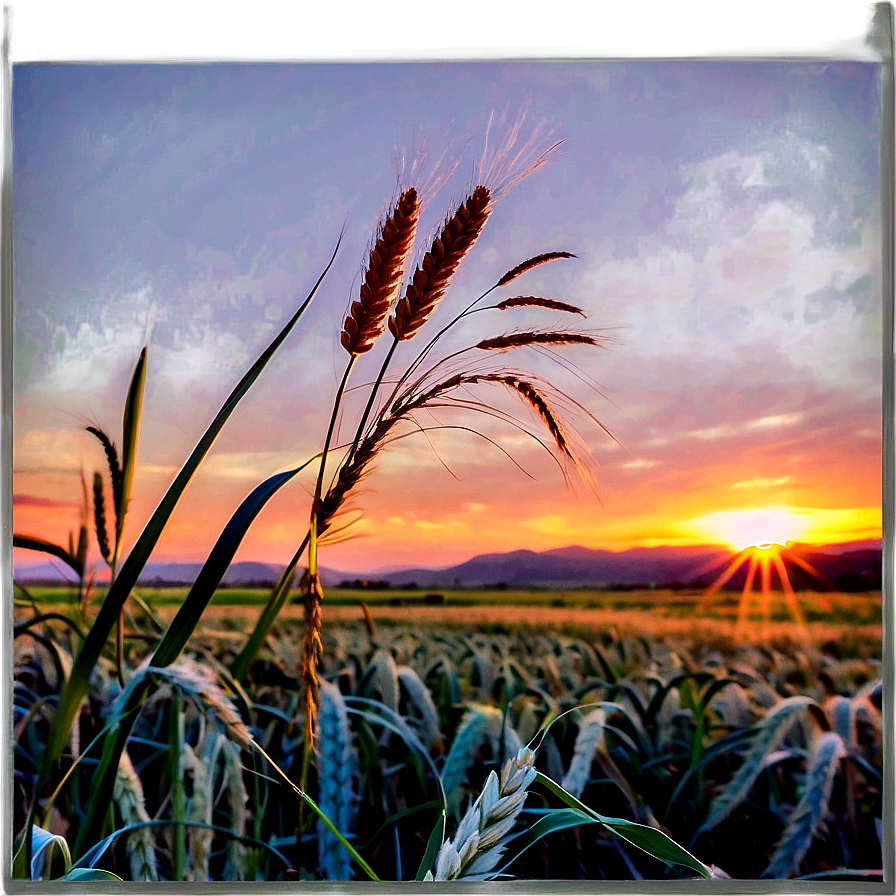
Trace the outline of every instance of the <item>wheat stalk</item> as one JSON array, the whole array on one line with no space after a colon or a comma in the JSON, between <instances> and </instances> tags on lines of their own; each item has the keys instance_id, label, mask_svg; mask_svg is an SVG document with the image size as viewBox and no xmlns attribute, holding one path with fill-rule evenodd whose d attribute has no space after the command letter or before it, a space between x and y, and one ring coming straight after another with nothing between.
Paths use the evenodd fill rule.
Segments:
<instances>
[{"instance_id":1,"label":"wheat stalk","mask_svg":"<svg viewBox=\"0 0 896 896\"><path fill-rule=\"evenodd\" d=\"M353 745L353 737L344 700L338 687L322 679L320 686L319 731L317 750L318 780L319 784L318 801L320 808L342 833L347 834L352 830L357 799L352 781L357 772L357 755ZM324 823L318 818L319 867L327 880L350 880L353 875L352 863L347 852Z\"/></svg>"},{"instance_id":2,"label":"wheat stalk","mask_svg":"<svg viewBox=\"0 0 896 896\"><path fill-rule=\"evenodd\" d=\"M426 321L447 288L450 278L481 232L490 213L490 190L484 186L477 186L446 222L426 253L388 321L389 330L398 342L410 339Z\"/></svg>"},{"instance_id":3,"label":"wheat stalk","mask_svg":"<svg viewBox=\"0 0 896 896\"><path fill-rule=\"evenodd\" d=\"M828 812L831 792L835 775L840 765L840 760L846 756L846 749L840 735L833 731L821 734L817 739L806 777L805 790L793 812L766 870L762 874L763 878L782 879L798 872L799 866L816 836L823 832L825 818Z\"/></svg>"},{"instance_id":4,"label":"wheat stalk","mask_svg":"<svg viewBox=\"0 0 896 896\"><path fill-rule=\"evenodd\" d=\"M417 191L412 187L402 193L394 208L386 217L379 230L378 237L370 253L367 267L359 295L359 300L353 303L340 337L341 344L350 355L362 354L370 350L374 341L383 331L386 316L400 288L406 260L412 248L419 212Z\"/></svg>"},{"instance_id":5,"label":"wheat stalk","mask_svg":"<svg viewBox=\"0 0 896 896\"><path fill-rule=\"evenodd\" d=\"M561 259L576 258L577 256L571 253L563 251L554 251L540 254L532 257L520 263L503 275L498 281L496 286L500 287L508 284L524 273L536 267L551 261Z\"/></svg>"},{"instance_id":6,"label":"wheat stalk","mask_svg":"<svg viewBox=\"0 0 896 896\"><path fill-rule=\"evenodd\" d=\"M151 821L145 806L144 792L140 779L126 750L122 752L113 787L113 797L120 813L123 826L141 824ZM159 881L155 842L152 827L138 827L127 834L126 849L133 881Z\"/></svg>"},{"instance_id":7,"label":"wheat stalk","mask_svg":"<svg viewBox=\"0 0 896 896\"><path fill-rule=\"evenodd\" d=\"M507 837L514 826L527 796L527 790L537 775L534 765L535 753L526 747L521 747L515 757L506 762L500 777L493 771L489 775L483 790L462 819L453 840L446 840L440 849L436 859L435 875L428 871L425 880L486 880L494 875L494 870L505 850Z\"/></svg>"}]
</instances>

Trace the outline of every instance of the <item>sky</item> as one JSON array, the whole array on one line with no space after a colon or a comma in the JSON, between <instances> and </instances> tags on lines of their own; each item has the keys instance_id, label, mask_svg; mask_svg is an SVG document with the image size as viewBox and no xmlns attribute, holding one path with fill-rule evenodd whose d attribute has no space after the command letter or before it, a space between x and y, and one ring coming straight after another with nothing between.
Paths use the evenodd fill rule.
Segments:
<instances>
[{"instance_id":1,"label":"sky","mask_svg":"<svg viewBox=\"0 0 896 896\"><path fill-rule=\"evenodd\" d=\"M473 315L439 343L444 354L514 329L570 327L601 333L606 348L572 346L552 354L524 348L491 363L526 371L566 393L556 404L590 458L597 494L564 473L539 443L506 420L457 408L417 418L426 429L388 446L351 501L349 539L325 547L320 562L334 569L365 570L404 564L447 565L484 552L580 545L618 550L641 545L800 540L823 544L881 535L881 331L877 65L865 62L619 61L290 65L19 65L14 71L14 529L65 543L81 517L81 475L104 469L102 451L84 427L99 424L119 443L127 383L141 347L150 339L143 423L124 545L130 545L224 398L309 291L346 228L339 254L309 310L233 416L179 504L154 559L202 561L240 500L268 475L301 463L320 449L345 357L338 338L379 219L426 153L426 171L456 169L440 191L426 190L414 261L475 180L491 116L491 147L525 109L522 139L539 131L564 141L548 162L502 197L427 328L395 355L399 371L435 332L515 264L540 252L565 250L578 256L534 269L495 296L542 295L586 309L585 322L527 309ZM270 502L250 531L237 558L285 563L306 532L313 478L311 468ZM511 396L483 384L474 396L543 438L538 419ZM355 387L372 381L389 343L385 336L352 376ZM341 433L349 438L366 396L357 389L346 398ZM579 404L614 434L611 440Z\"/></svg>"}]
</instances>

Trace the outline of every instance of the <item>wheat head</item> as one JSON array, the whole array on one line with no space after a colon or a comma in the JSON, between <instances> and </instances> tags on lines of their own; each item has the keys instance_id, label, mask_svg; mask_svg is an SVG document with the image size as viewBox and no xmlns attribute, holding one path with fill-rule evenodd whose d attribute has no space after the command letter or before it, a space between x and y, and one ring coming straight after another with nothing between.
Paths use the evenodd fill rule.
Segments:
<instances>
[{"instance_id":1,"label":"wheat head","mask_svg":"<svg viewBox=\"0 0 896 896\"><path fill-rule=\"evenodd\" d=\"M485 880L491 878L506 848L506 840L516 822L527 796L527 790L537 775L534 765L535 753L526 747L521 747L514 758L507 760L500 777L492 770L482 791L461 821L453 840L446 840L440 849L436 859L435 875L427 873L426 880Z\"/></svg>"},{"instance_id":2,"label":"wheat head","mask_svg":"<svg viewBox=\"0 0 896 896\"><path fill-rule=\"evenodd\" d=\"M418 267L388 321L388 328L397 341L409 340L427 320L444 293L452 276L463 258L480 234L490 213L490 190L484 186L477 186L446 222Z\"/></svg>"},{"instance_id":3,"label":"wheat head","mask_svg":"<svg viewBox=\"0 0 896 896\"><path fill-rule=\"evenodd\" d=\"M762 877L776 879L786 878L798 872L799 866L816 836L823 832L825 818L828 813L830 797L834 778L842 760L846 755L846 749L839 734L832 731L823 733L817 738L806 775L805 790L790 818L788 824Z\"/></svg>"},{"instance_id":4,"label":"wheat head","mask_svg":"<svg viewBox=\"0 0 896 896\"><path fill-rule=\"evenodd\" d=\"M412 187L404 191L380 227L375 245L371 250L358 301L354 302L344 324L340 339L343 347L352 356L370 351L375 339L383 332L386 316L400 288L406 261L412 249L419 213L419 204L416 189Z\"/></svg>"},{"instance_id":5,"label":"wheat head","mask_svg":"<svg viewBox=\"0 0 896 896\"><path fill-rule=\"evenodd\" d=\"M317 750L318 779L319 783L318 802L321 809L344 835L352 832L357 801L354 785L358 762L344 699L338 687L323 679L320 684L319 731ZM353 874L352 864L348 854L327 826L318 818L319 868L327 880L350 880Z\"/></svg>"},{"instance_id":6,"label":"wheat head","mask_svg":"<svg viewBox=\"0 0 896 896\"><path fill-rule=\"evenodd\" d=\"M145 806L144 792L140 779L126 750L122 752L113 787L113 798L119 810L123 826L139 824L151 821ZM128 833L126 848L133 881L159 881L155 843L152 827L140 827Z\"/></svg>"}]
</instances>

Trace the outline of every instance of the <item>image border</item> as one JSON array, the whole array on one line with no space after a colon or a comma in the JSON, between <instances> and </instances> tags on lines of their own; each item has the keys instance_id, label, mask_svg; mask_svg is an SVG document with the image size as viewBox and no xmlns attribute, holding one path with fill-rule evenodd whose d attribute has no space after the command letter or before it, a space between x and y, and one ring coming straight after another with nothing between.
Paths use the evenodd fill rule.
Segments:
<instances>
[{"instance_id":1,"label":"image border","mask_svg":"<svg viewBox=\"0 0 896 896\"><path fill-rule=\"evenodd\" d=\"M632 3L568 2L345 2L128 2L26 2L15 0L0 7L0 157L3 190L0 194L0 664L2 761L0 765L0 891L12 893L79 892L335 893L490 892L523 893L894 893L894 804L896 652L894 646L894 397L896 374L894 355L894 167L893 2ZM16 65L45 63L160 62L219 60L273 61L448 60L606 60L610 59L860 59L878 63L881 89L880 187L882 347L883 709L883 883L854 881L492 881L484 884L352 883L311 882L116 884L64 884L11 879L13 833L6 810L13 800L12 737L12 434L13 407L12 138L11 96Z\"/></svg>"}]
</instances>

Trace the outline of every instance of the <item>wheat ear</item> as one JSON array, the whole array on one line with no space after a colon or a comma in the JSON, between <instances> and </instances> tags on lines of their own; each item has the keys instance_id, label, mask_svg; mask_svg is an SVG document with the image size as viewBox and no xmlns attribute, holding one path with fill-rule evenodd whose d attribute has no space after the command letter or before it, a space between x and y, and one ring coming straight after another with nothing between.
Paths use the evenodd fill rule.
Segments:
<instances>
[{"instance_id":1,"label":"wheat ear","mask_svg":"<svg viewBox=\"0 0 896 896\"><path fill-rule=\"evenodd\" d=\"M338 687L322 679L320 683L319 734L317 750L319 790L318 803L324 813L343 834L351 833L353 825L357 799L352 781L357 773L357 756L353 743L353 737L344 700ZM327 880L350 880L353 875L352 863L347 852L324 823L318 818L319 868Z\"/></svg>"},{"instance_id":2,"label":"wheat ear","mask_svg":"<svg viewBox=\"0 0 896 896\"><path fill-rule=\"evenodd\" d=\"M318 667L322 651L321 633L322 627L322 611L321 607L323 595L318 575L306 574L303 581L304 601L304 628L302 644L302 701L305 712L305 721L306 742L310 748L314 749L314 735L319 684Z\"/></svg>"},{"instance_id":3,"label":"wheat ear","mask_svg":"<svg viewBox=\"0 0 896 896\"><path fill-rule=\"evenodd\" d=\"M401 286L406 260L412 249L419 213L419 206L416 189L410 188L402 193L395 206L382 223L375 245L371 250L358 301L354 302L344 324L340 339L342 345L350 355L362 354L370 350L375 339L383 332L386 316Z\"/></svg>"},{"instance_id":4,"label":"wheat ear","mask_svg":"<svg viewBox=\"0 0 896 896\"><path fill-rule=\"evenodd\" d=\"M502 301L491 307L497 310L506 310L510 308L525 307L534 307L541 308L586 316L584 310L571 304L557 300L544 297L532 296L516 296Z\"/></svg>"},{"instance_id":5,"label":"wheat ear","mask_svg":"<svg viewBox=\"0 0 896 896\"><path fill-rule=\"evenodd\" d=\"M535 753L526 747L521 747L515 757L506 763L500 777L493 771L489 775L483 790L462 819L453 840L447 840L440 849L436 859L435 875L428 871L425 880L485 880L494 876L495 869L505 850L508 835L514 826L527 796L527 790L537 775L534 765Z\"/></svg>"},{"instance_id":6,"label":"wheat ear","mask_svg":"<svg viewBox=\"0 0 896 896\"><path fill-rule=\"evenodd\" d=\"M554 251L540 254L527 259L510 270L499 279L496 286L500 287L508 284L524 273L536 267L554 260L573 258L578 257L571 253L563 251Z\"/></svg>"},{"instance_id":7,"label":"wheat ear","mask_svg":"<svg viewBox=\"0 0 896 896\"><path fill-rule=\"evenodd\" d=\"M233 703L207 670L192 659L184 658L171 665L163 667L144 665L137 668L109 710L113 716L123 716L132 692L148 679L160 681L178 690L193 703L197 710L224 731L230 740L243 749L251 750L254 743L251 733L240 717Z\"/></svg>"},{"instance_id":8,"label":"wheat ear","mask_svg":"<svg viewBox=\"0 0 896 896\"><path fill-rule=\"evenodd\" d=\"M85 429L97 438L103 447L109 469L112 488L114 509L116 517L116 532L118 529L119 517L123 487L123 474L116 446L104 431L97 427L89 426Z\"/></svg>"},{"instance_id":9,"label":"wheat ear","mask_svg":"<svg viewBox=\"0 0 896 896\"><path fill-rule=\"evenodd\" d=\"M591 770L595 754L604 744L604 735L606 714L603 708L598 707L587 714L581 721L575 743L573 756L562 782L563 788L576 797L580 797L591 777Z\"/></svg>"},{"instance_id":10,"label":"wheat ear","mask_svg":"<svg viewBox=\"0 0 896 896\"><path fill-rule=\"evenodd\" d=\"M98 546L102 557L107 563L111 564L112 554L109 543L106 521L103 481L101 475L98 471L94 473L93 490L94 521Z\"/></svg>"},{"instance_id":11,"label":"wheat ear","mask_svg":"<svg viewBox=\"0 0 896 896\"><path fill-rule=\"evenodd\" d=\"M768 757L783 739L798 715L814 702L811 698L804 696L796 696L782 700L770 709L758 726L757 732L749 749L737 771L723 791L718 795L713 803L707 819L702 826L702 830L708 830L716 826L730 814L746 796L764 767Z\"/></svg>"},{"instance_id":12,"label":"wheat ear","mask_svg":"<svg viewBox=\"0 0 896 896\"><path fill-rule=\"evenodd\" d=\"M477 186L470 195L446 222L416 270L403 296L397 304L388 322L389 329L397 341L409 340L426 321L447 288L450 279L484 227L490 212L490 190L484 186Z\"/></svg>"},{"instance_id":13,"label":"wheat ear","mask_svg":"<svg viewBox=\"0 0 896 896\"><path fill-rule=\"evenodd\" d=\"M126 751L122 752L113 787L113 797L119 810L123 826L141 824L151 821L145 806L144 792L141 781ZM152 828L147 826L134 829L128 833L126 848L133 881L159 881L155 842Z\"/></svg>"},{"instance_id":14,"label":"wheat ear","mask_svg":"<svg viewBox=\"0 0 896 896\"><path fill-rule=\"evenodd\" d=\"M559 331L533 331L531 332L510 333L482 340L476 344L475 348L487 351L504 351L526 346L541 345L567 345L574 344L599 346L603 343L595 336L585 333L579 333Z\"/></svg>"},{"instance_id":15,"label":"wheat ear","mask_svg":"<svg viewBox=\"0 0 896 896\"><path fill-rule=\"evenodd\" d=\"M397 666L397 674L400 685L407 695L409 701L421 716L421 727L424 741L429 748L441 742L441 735L439 715L429 690L415 670L407 665Z\"/></svg>"},{"instance_id":16,"label":"wheat ear","mask_svg":"<svg viewBox=\"0 0 896 896\"><path fill-rule=\"evenodd\" d=\"M192 790L184 815L186 820L208 826L212 821L212 812L214 764L207 764L204 756L200 758L189 743L184 742L181 746L179 758L179 773L182 779L186 779L188 772L192 779ZM213 832L207 827L187 827L186 832L190 861L186 873L187 879L195 881L208 881ZM220 736L216 730L214 737Z\"/></svg>"},{"instance_id":17,"label":"wheat ear","mask_svg":"<svg viewBox=\"0 0 896 896\"><path fill-rule=\"evenodd\" d=\"M840 765L840 760L846 756L846 750L840 735L835 732L827 732L818 736L806 777L805 790L799 802L793 811L787 826L762 877L776 879L786 878L797 872L800 864L816 836L823 832L825 818L828 812L831 792L835 775Z\"/></svg>"},{"instance_id":18,"label":"wheat ear","mask_svg":"<svg viewBox=\"0 0 896 896\"><path fill-rule=\"evenodd\" d=\"M243 777L243 766L239 747L223 738L221 746L230 812L230 828L237 836L246 834L248 797ZM248 848L244 842L232 837L227 843L227 858L223 875L225 879L240 881L245 879L247 852Z\"/></svg>"}]
</instances>

